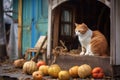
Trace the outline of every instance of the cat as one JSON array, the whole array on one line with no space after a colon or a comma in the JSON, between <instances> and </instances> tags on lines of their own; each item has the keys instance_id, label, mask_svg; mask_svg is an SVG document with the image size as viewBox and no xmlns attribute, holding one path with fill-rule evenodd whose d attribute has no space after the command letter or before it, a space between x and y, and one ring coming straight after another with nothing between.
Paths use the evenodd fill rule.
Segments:
<instances>
[{"instance_id":1,"label":"cat","mask_svg":"<svg viewBox=\"0 0 120 80\"><path fill-rule=\"evenodd\" d=\"M76 28L75 29L75 33L78 37L78 39L81 45L81 48L82 52L81 50L80 55L84 55L95 56L108 56L108 52L107 54L108 49L108 45L107 41L105 37L101 32L97 30L93 31L90 29L88 27L85 23L79 24L75 23Z\"/></svg>"}]
</instances>

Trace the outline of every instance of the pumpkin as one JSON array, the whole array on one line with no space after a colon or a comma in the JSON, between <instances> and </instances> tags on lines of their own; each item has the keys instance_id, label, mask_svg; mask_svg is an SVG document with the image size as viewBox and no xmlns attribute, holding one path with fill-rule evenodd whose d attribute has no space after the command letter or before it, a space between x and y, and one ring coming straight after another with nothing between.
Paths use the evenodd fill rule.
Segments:
<instances>
[{"instance_id":1,"label":"pumpkin","mask_svg":"<svg viewBox=\"0 0 120 80\"><path fill-rule=\"evenodd\" d=\"M70 80L70 76L68 71L64 70L63 70L59 72L58 76L59 80Z\"/></svg>"},{"instance_id":2,"label":"pumpkin","mask_svg":"<svg viewBox=\"0 0 120 80\"><path fill-rule=\"evenodd\" d=\"M36 71L32 73L33 80L42 80L42 76L43 78L42 74L43 75L41 71Z\"/></svg>"},{"instance_id":3,"label":"pumpkin","mask_svg":"<svg viewBox=\"0 0 120 80\"><path fill-rule=\"evenodd\" d=\"M40 70L43 74L44 75L48 75L48 70L49 66L47 65L41 65L39 68L39 72Z\"/></svg>"},{"instance_id":4,"label":"pumpkin","mask_svg":"<svg viewBox=\"0 0 120 80\"><path fill-rule=\"evenodd\" d=\"M80 66L74 66L70 68L69 71L70 76L76 78L74 77L78 77L78 67Z\"/></svg>"},{"instance_id":5,"label":"pumpkin","mask_svg":"<svg viewBox=\"0 0 120 80\"><path fill-rule=\"evenodd\" d=\"M37 67L35 62L31 60L26 62L25 62L23 66L23 72L28 74L32 74L33 72L37 70Z\"/></svg>"},{"instance_id":6,"label":"pumpkin","mask_svg":"<svg viewBox=\"0 0 120 80\"><path fill-rule=\"evenodd\" d=\"M91 75L91 73L92 69L90 65L86 64L82 64L84 65L79 66L78 71L78 75L80 78L84 78L90 75Z\"/></svg>"},{"instance_id":7,"label":"pumpkin","mask_svg":"<svg viewBox=\"0 0 120 80\"><path fill-rule=\"evenodd\" d=\"M18 68L22 68L24 63L25 63L25 60L23 59L18 59L14 61L13 65Z\"/></svg>"},{"instance_id":8,"label":"pumpkin","mask_svg":"<svg viewBox=\"0 0 120 80\"><path fill-rule=\"evenodd\" d=\"M46 65L46 62L42 60L41 60L37 62L37 66L38 68L42 65Z\"/></svg>"},{"instance_id":9,"label":"pumpkin","mask_svg":"<svg viewBox=\"0 0 120 80\"><path fill-rule=\"evenodd\" d=\"M56 64L57 65L51 65L48 70L48 74L53 77L56 78L57 78L59 73L61 70L60 66Z\"/></svg>"},{"instance_id":10,"label":"pumpkin","mask_svg":"<svg viewBox=\"0 0 120 80\"><path fill-rule=\"evenodd\" d=\"M57 64L54 64L50 65L50 68L52 66L61 67Z\"/></svg>"},{"instance_id":11,"label":"pumpkin","mask_svg":"<svg viewBox=\"0 0 120 80\"><path fill-rule=\"evenodd\" d=\"M100 79L104 77L104 73L102 68L100 67L95 67L92 71L92 77L96 79Z\"/></svg>"}]
</instances>

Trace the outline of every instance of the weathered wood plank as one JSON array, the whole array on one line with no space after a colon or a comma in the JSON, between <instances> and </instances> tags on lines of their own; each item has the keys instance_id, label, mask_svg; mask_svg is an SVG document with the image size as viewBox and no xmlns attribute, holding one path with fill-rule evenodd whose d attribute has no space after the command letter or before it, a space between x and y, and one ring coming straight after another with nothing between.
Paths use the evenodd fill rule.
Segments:
<instances>
[{"instance_id":1,"label":"weathered wood plank","mask_svg":"<svg viewBox=\"0 0 120 80\"><path fill-rule=\"evenodd\" d=\"M57 57L56 62L56 63L60 65L62 69L66 69L67 70L73 66L78 65L79 66L83 64L88 64L93 68L98 66L103 68L105 73L105 75L110 76L112 76L112 66L110 64L110 58L108 57L104 58L106 57L99 57L95 56L97 57L93 56L81 56L77 55L79 56L64 55L61 55Z\"/></svg>"},{"instance_id":2,"label":"weathered wood plank","mask_svg":"<svg viewBox=\"0 0 120 80\"><path fill-rule=\"evenodd\" d=\"M89 64L92 68L97 67L95 66L99 66L103 68L105 72L106 76L105 78L106 80L110 80L112 75L112 69L110 64L108 63L110 62L109 57L107 58L98 57L88 56L74 56L66 55L62 55L58 57L56 63L60 65L61 68L65 70L65 69L67 70L71 67L75 65ZM6 78L6 80L9 80L7 79L11 80L33 80L32 75L28 75L23 73L22 70L23 69L16 68L11 64L2 64L4 65L0 65L0 77L5 78ZM50 76L45 76L44 75L43 80L58 80L58 78L53 78ZM79 78L75 79L71 78L70 80L84 80ZM94 79L92 78L87 78L87 80Z\"/></svg>"},{"instance_id":3,"label":"weathered wood plank","mask_svg":"<svg viewBox=\"0 0 120 80\"><path fill-rule=\"evenodd\" d=\"M22 69L15 68L12 64L4 64L0 66L0 75L3 79L4 80L4 79L7 80L13 80L11 79L16 80L28 80L26 79L31 80L32 80L32 76L31 75L23 74Z\"/></svg>"},{"instance_id":4,"label":"weathered wood plank","mask_svg":"<svg viewBox=\"0 0 120 80\"><path fill-rule=\"evenodd\" d=\"M20 59L22 56L22 0L19 0L19 3L18 8L19 6L18 11L18 53Z\"/></svg>"}]
</instances>

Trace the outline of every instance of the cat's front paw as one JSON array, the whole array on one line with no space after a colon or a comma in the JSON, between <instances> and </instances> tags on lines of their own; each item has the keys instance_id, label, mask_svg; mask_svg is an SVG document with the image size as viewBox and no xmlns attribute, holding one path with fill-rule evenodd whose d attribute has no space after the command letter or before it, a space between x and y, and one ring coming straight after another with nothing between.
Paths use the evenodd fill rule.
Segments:
<instances>
[{"instance_id":1,"label":"cat's front paw","mask_svg":"<svg viewBox=\"0 0 120 80\"><path fill-rule=\"evenodd\" d=\"M90 54L89 53L85 53L86 56Z\"/></svg>"},{"instance_id":2,"label":"cat's front paw","mask_svg":"<svg viewBox=\"0 0 120 80\"><path fill-rule=\"evenodd\" d=\"M86 53L82 52L80 54L81 56L85 54Z\"/></svg>"},{"instance_id":3,"label":"cat's front paw","mask_svg":"<svg viewBox=\"0 0 120 80\"><path fill-rule=\"evenodd\" d=\"M93 56L95 55L91 52L87 52L88 53L84 53L86 54L84 55Z\"/></svg>"}]
</instances>

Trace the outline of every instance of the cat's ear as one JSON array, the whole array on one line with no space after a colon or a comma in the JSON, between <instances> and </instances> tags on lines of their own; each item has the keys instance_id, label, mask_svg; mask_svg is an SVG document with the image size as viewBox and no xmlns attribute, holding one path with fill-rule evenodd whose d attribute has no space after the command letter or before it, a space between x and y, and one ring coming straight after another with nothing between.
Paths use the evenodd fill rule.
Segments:
<instances>
[{"instance_id":1,"label":"cat's ear","mask_svg":"<svg viewBox=\"0 0 120 80\"><path fill-rule=\"evenodd\" d=\"M81 24L85 25L87 24L83 23Z\"/></svg>"},{"instance_id":2,"label":"cat's ear","mask_svg":"<svg viewBox=\"0 0 120 80\"><path fill-rule=\"evenodd\" d=\"M85 23L82 23L82 25L87 26Z\"/></svg>"},{"instance_id":3,"label":"cat's ear","mask_svg":"<svg viewBox=\"0 0 120 80\"><path fill-rule=\"evenodd\" d=\"M77 22L76 24L75 22L75 26L78 26Z\"/></svg>"}]
</instances>

